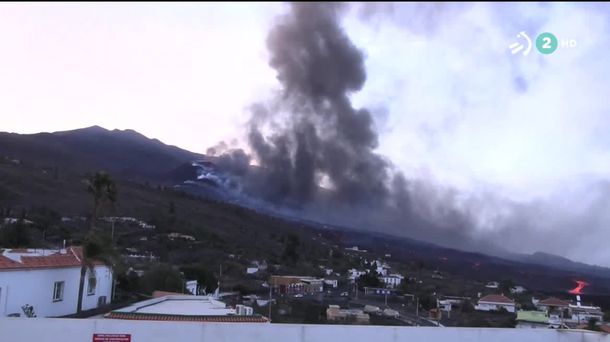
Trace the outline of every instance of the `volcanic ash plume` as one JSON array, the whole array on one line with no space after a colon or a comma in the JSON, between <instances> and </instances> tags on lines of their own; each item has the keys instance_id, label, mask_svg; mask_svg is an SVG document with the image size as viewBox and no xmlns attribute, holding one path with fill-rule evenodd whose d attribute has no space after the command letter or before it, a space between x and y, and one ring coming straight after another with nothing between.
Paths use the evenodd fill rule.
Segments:
<instances>
[{"instance_id":1,"label":"volcanic ash plume","mask_svg":"<svg viewBox=\"0 0 610 342\"><path fill-rule=\"evenodd\" d=\"M249 128L248 140L253 153L267 173L265 184L267 199L276 202L308 203L314 199L322 182L332 189L333 198L346 203L378 202L386 199L388 193L387 182L390 164L372 151L379 145L371 116L367 109L353 109L349 99L350 93L361 90L366 78L362 52L354 46L339 25L339 16L342 6L336 4L300 3L291 5L291 12L280 19L268 36L267 43L271 56L270 64L277 72L277 77L282 86L282 91L271 103L255 106Z\"/></svg>"}]
</instances>

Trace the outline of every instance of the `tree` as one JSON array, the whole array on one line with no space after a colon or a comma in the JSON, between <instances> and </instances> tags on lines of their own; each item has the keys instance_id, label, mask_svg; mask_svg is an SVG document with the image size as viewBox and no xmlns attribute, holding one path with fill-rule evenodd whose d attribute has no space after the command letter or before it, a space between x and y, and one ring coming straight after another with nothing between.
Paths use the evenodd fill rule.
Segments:
<instances>
[{"instance_id":1,"label":"tree","mask_svg":"<svg viewBox=\"0 0 610 342\"><path fill-rule=\"evenodd\" d=\"M356 282L357 282L359 287L377 287L381 286L381 282L376 271L370 271L366 273L357 278Z\"/></svg>"},{"instance_id":2,"label":"tree","mask_svg":"<svg viewBox=\"0 0 610 342\"><path fill-rule=\"evenodd\" d=\"M165 264L160 264L153 267L143 275L141 283L143 287L142 290L147 293L151 293L156 290L182 293L184 287L182 274L180 272L169 265Z\"/></svg>"},{"instance_id":3,"label":"tree","mask_svg":"<svg viewBox=\"0 0 610 342\"><path fill-rule=\"evenodd\" d=\"M97 217L100 209L103 204L115 204L117 197L117 191L115 183L107 173L99 171L84 181L87 193L92 197L92 208L90 222L90 230L83 246L83 257L81 260L81 268L77 306L77 314L82 313L82 299L84 291L84 285L87 269L93 270L92 259L107 259L103 261L109 263L108 258L113 251L112 242L103 241L96 233L96 227Z\"/></svg>"},{"instance_id":4,"label":"tree","mask_svg":"<svg viewBox=\"0 0 610 342\"><path fill-rule=\"evenodd\" d=\"M598 319L594 317L590 317L587 323L587 329L590 330L596 331L600 329L599 328L597 325Z\"/></svg>"},{"instance_id":5,"label":"tree","mask_svg":"<svg viewBox=\"0 0 610 342\"><path fill-rule=\"evenodd\" d=\"M41 231L43 240L47 239L46 238L46 233L49 228L53 228L59 225L61 221L61 215L57 212L51 209L44 207L37 208L33 208L30 212L29 217L33 221L36 228Z\"/></svg>"},{"instance_id":6,"label":"tree","mask_svg":"<svg viewBox=\"0 0 610 342\"><path fill-rule=\"evenodd\" d=\"M474 312L475 308L471 301L469 300L464 300L461 306L461 312L464 313L470 313Z\"/></svg>"},{"instance_id":7,"label":"tree","mask_svg":"<svg viewBox=\"0 0 610 342\"><path fill-rule=\"evenodd\" d=\"M116 202L117 194L116 186L114 182L106 172L100 171L85 180L86 188L87 192L91 195L92 201L92 207L90 227L91 230L95 229L98 213L102 205L107 203L112 205Z\"/></svg>"},{"instance_id":8,"label":"tree","mask_svg":"<svg viewBox=\"0 0 610 342\"><path fill-rule=\"evenodd\" d=\"M0 229L0 245L6 247L14 248L25 247L30 243L31 239L30 232L28 226L22 221L24 220L20 220L15 223L8 225Z\"/></svg>"},{"instance_id":9,"label":"tree","mask_svg":"<svg viewBox=\"0 0 610 342\"><path fill-rule=\"evenodd\" d=\"M282 257L283 258L288 260L292 265L296 264L299 258L299 256L297 252L297 249L300 244L300 242L298 236L294 234L289 234L287 239Z\"/></svg>"},{"instance_id":10,"label":"tree","mask_svg":"<svg viewBox=\"0 0 610 342\"><path fill-rule=\"evenodd\" d=\"M191 266L184 266L179 269L184 275L187 280L197 280L198 284L201 289L207 289L207 293L213 291L217 286L218 282L213 273L208 270L204 267L199 265L195 265Z\"/></svg>"},{"instance_id":11,"label":"tree","mask_svg":"<svg viewBox=\"0 0 610 342\"><path fill-rule=\"evenodd\" d=\"M515 283L511 280L513 279L505 279L500 282L499 286L501 290L504 294L511 293L511 290L514 286L515 288Z\"/></svg>"}]
</instances>

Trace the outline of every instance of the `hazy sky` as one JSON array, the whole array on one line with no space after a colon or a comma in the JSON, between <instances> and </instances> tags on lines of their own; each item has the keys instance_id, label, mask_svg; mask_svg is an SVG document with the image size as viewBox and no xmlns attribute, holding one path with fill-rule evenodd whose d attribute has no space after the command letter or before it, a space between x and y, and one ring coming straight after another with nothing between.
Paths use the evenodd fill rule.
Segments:
<instances>
[{"instance_id":1,"label":"hazy sky","mask_svg":"<svg viewBox=\"0 0 610 342\"><path fill-rule=\"evenodd\" d=\"M367 82L361 92L352 96L355 104L372 110L381 141L380 150L410 177L432 179L438 185L457 189L464 210L479 210L483 233L499 238L516 251L544 250L581 260L610 266L610 252L606 245L610 238L610 219L605 204L610 204L610 41L610 4L415 4L353 5L342 21L351 40L366 53ZM269 65L264 39L275 16L286 11L284 4L186 4L162 3L140 4L37 4L0 4L0 130L24 133L73 129L90 125L133 130L200 153L221 140L241 139L251 103L264 99L279 86ZM511 55L507 47L521 30L533 38L547 30L561 39L576 39L576 48L560 48L552 55L542 55L534 48L529 56ZM551 236L554 243L544 243Z\"/></svg>"}]
</instances>

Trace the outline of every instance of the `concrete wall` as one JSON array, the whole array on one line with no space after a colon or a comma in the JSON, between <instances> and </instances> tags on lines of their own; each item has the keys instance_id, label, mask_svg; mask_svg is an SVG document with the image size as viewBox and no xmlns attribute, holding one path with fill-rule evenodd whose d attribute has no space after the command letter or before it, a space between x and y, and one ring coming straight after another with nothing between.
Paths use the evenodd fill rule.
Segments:
<instances>
[{"instance_id":1,"label":"concrete wall","mask_svg":"<svg viewBox=\"0 0 610 342\"><path fill-rule=\"evenodd\" d=\"M496 311L503 307L505 309L509 312L514 313L515 311L515 306L513 305L492 304L487 303L481 303L477 305L476 304L475 309L481 311Z\"/></svg>"},{"instance_id":2,"label":"concrete wall","mask_svg":"<svg viewBox=\"0 0 610 342\"><path fill-rule=\"evenodd\" d=\"M26 304L33 305L35 314L39 317L50 317L68 315L76 312L80 274L80 267L66 268L32 269L23 270L5 271L0 272L0 317L15 313L23 314L21 307ZM95 295L87 295L88 281L90 277L86 276L83 297L83 310L96 308L99 296L106 296L108 304L111 300L112 282L112 275L110 269L105 266L96 266L95 269L97 281ZM64 287L63 300L54 302L53 297L54 283L58 281L64 281Z\"/></svg>"},{"instance_id":3,"label":"concrete wall","mask_svg":"<svg viewBox=\"0 0 610 342\"><path fill-rule=\"evenodd\" d=\"M529 341L546 342L593 342L610 341L609 335L600 333L577 331L560 331L549 329L512 329L466 328L412 327L397 327L330 325L260 324L165 322L93 319L5 318L0 320L0 341L72 342L91 341L93 333L108 334L131 334L131 342L158 342L173 341L206 342L210 341L227 342L261 341L270 342L320 342L324 341L377 342L419 341L486 342L525 342Z\"/></svg>"}]
</instances>

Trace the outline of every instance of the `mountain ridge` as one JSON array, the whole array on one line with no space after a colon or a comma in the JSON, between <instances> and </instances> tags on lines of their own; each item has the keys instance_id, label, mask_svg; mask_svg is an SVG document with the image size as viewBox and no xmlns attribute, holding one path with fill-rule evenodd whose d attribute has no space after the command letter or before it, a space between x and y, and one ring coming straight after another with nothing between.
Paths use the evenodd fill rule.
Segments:
<instances>
[{"instance_id":1,"label":"mountain ridge","mask_svg":"<svg viewBox=\"0 0 610 342\"><path fill-rule=\"evenodd\" d=\"M88 172L92 170L101 169L111 172L120 178L146 182L150 181L167 185L173 185L177 182L183 182L196 175L192 168L188 167L193 161L212 158L170 145L164 143L157 139L149 138L133 129L121 130L117 129L109 130L100 126L96 125L73 130L27 134L0 132L0 157L7 159L17 159L40 166L66 169L78 173ZM497 255L482 253L488 256L573 271L604 272L610 277L610 268L576 261L543 252L535 252L530 254L504 253ZM452 248L402 236L400 238L408 239L420 244L428 244L436 248ZM359 231L372 235L379 234L394 235L381 232ZM320 222L312 223L321 226L325 224ZM343 229L355 229L347 227Z\"/></svg>"}]
</instances>

